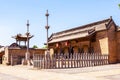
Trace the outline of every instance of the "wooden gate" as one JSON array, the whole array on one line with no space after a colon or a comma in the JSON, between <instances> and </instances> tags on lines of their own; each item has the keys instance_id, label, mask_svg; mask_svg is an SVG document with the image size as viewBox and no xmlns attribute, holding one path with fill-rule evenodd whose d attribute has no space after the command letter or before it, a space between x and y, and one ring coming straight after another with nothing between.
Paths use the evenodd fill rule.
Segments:
<instances>
[{"instance_id":1,"label":"wooden gate","mask_svg":"<svg viewBox=\"0 0 120 80\"><path fill-rule=\"evenodd\" d=\"M72 54L74 55L62 54L55 54L50 56L49 54L45 55L41 54L34 54L33 57L33 64L34 68L47 69L51 69L66 68L77 68L84 67L97 66L104 65L108 64L108 55L103 55L95 53L94 54L84 53L81 54L77 53Z\"/></svg>"}]
</instances>

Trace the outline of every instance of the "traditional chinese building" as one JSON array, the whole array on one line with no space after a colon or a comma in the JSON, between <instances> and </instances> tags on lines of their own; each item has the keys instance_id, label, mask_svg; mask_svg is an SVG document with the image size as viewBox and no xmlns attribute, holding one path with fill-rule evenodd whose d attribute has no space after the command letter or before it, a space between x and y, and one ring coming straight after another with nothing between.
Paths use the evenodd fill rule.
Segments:
<instances>
[{"instance_id":1,"label":"traditional chinese building","mask_svg":"<svg viewBox=\"0 0 120 80\"><path fill-rule=\"evenodd\" d=\"M110 18L103 20L91 23L86 25L80 26L70 29L55 33L52 34L49 38L49 44L50 52L51 54L56 53L72 54L73 53L86 53L90 54L93 53L108 54L109 56L109 63L113 63L120 62L120 50L119 52L120 48L120 28L117 26L111 16Z\"/></svg>"},{"instance_id":2,"label":"traditional chinese building","mask_svg":"<svg viewBox=\"0 0 120 80\"><path fill-rule=\"evenodd\" d=\"M27 39L27 35L25 34L26 35L18 34L17 35L12 37L13 38L16 40L16 43L13 43L9 46L4 47L0 49L1 50L0 53L2 53L2 59L3 57L2 62L2 64L5 64L10 65L10 64L14 65L18 64L22 64L22 60L26 58L25 57L27 49L27 44L26 46ZM40 54L44 54L45 50L46 49L42 49L36 48L38 49L30 48L29 47L30 59L34 58L33 57L34 52L35 53ZM30 35L28 37L28 41L34 36Z\"/></svg>"},{"instance_id":3,"label":"traditional chinese building","mask_svg":"<svg viewBox=\"0 0 120 80\"><path fill-rule=\"evenodd\" d=\"M23 46L23 48L26 47L27 47L27 34L24 35L20 34L16 34L18 35L11 37L15 39L17 44L22 48ZM29 45L29 41L33 36L33 35L29 35L28 38L28 43ZM23 43L25 44L20 44ZM28 47L29 47L29 46L28 45Z\"/></svg>"}]
</instances>

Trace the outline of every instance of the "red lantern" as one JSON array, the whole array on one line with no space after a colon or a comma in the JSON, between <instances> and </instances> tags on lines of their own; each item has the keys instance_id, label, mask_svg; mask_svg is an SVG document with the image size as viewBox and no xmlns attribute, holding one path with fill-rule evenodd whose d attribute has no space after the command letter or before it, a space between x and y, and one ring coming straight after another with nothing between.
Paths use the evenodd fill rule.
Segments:
<instances>
[{"instance_id":1,"label":"red lantern","mask_svg":"<svg viewBox=\"0 0 120 80\"><path fill-rule=\"evenodd\" d=\"M65 44L65 46L68 46L68 41L66 41Z\"/></svg>"},{"instance_id":2,"label":"red lantern","mask_svg":"<svg viewBox=\"0 0 120 80\"><path fill-rule=\"evenodd\" d=\"M56 43L56 47L59 47L59 45L60 44Z\"/></svg>"}]
</instances>

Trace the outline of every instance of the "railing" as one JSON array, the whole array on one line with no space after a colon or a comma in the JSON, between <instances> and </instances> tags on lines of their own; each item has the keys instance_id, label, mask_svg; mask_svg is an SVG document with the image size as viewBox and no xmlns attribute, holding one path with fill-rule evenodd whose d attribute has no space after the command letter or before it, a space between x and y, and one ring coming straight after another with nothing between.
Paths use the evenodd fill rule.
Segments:
<instances>
[{"instance_id":1,"label":"railing","mask_svg":"<svg viewBox=\"0 0 120 80\"><path fill-rule=\"evenodd\" d=\"M68 68L77 68L84 67L97 66L109 64L108 61L108 55L103 55L95 53L94 54L84 53L81 54L77 53L72 54L74 55L62 54L57 54L51 55L47 54L49 55L35 54L33 56L33 64L34 68L47 69L53 69Z\"/></svg>"}]
</instances>

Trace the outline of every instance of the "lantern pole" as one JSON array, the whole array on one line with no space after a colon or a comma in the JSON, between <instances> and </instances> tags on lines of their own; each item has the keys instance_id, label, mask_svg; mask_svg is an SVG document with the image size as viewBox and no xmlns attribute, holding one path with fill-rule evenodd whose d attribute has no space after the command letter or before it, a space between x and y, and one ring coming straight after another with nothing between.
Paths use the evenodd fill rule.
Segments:
<instances>
[{"instance_id":1,"label":"lantern pole","mask_svg":"<svg viewBox=\"0 0 120 80\"><path fill-rule=\"evenodd\" d=\"M45 27L46 31L47 29L47 54L48 52L48 46L49 48L48 43L48 28L49 30L50 26L48 26L48 19L49 15L48 10L47 10L46 14L45 14L47 22L46 26Z\"/></svg>"},{"instance_id":2,"label":"lantern pole","mask_svg":"<svg viewBox=\"0 0 120 80\"><path fill-rule=\"evenodd\" d=\"M30 58L29 47L29 20L27 20L27 25L26 23L27 27L27 34L26 32L27 38L27 46L26 57L27 62Z\"/></svg>"},{"instance_id":3,"label":"lantern pole","mask_svg":"<svg viewBox=\"0 0 120 80\"><path fill-rule=\"evenodd\" d=\"M25 60L23 60L22 64L25 65L31 65L30 59L29 46L29 34L30 36L29 29L29 20L27 20L27 25L26 23L27 29L26 35L27 37L27 47L25 55Z\"/></svg>"}]
</instances>

